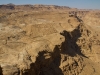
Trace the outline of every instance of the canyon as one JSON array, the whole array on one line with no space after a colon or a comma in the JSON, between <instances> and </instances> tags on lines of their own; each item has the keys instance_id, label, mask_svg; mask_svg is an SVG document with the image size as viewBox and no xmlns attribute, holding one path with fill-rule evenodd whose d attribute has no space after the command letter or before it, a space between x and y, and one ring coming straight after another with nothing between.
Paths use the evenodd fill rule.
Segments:
<instances>
[{"instance_id":1,"label":"canyon","mask_svg":"<svg viewBox=\"0 0 100 75\"><path fill-rule=\"evenodd\" d=\"M99 66L100 68L100 62L99 58L100 54L100 20L99 22L100 16L100 10L84 9L71 8L66 6L48 5L38 5L40 4L34 5L20 5L9 4L5 5L0 5L0 75L99 75L100 71Z\"/></svg>"}]
</instances>

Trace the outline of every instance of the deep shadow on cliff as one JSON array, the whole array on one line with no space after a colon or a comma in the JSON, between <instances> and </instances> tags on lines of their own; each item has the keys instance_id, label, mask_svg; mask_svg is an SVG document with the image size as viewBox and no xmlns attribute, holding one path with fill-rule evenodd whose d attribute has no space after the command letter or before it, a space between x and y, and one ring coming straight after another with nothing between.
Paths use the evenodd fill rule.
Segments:
<instances>
[{"instance_id":1,"label":"deep shadow on cliff","mask_svg":"<svg viewBox=\"0 0 100 75\"><path fill-rule=\"evenodd\" d=\"M64 75L61 69L59 68L61 59L60 51L58 46L55 46L54 51L53 53L50 53L45 50L41 52L38 53L38 57L36 58L36 62L31 64L30 66L30 70L22 75L34 75L32 74L37 75ZM49 55L52 57L48 57L48 53Z\"/></svg>"},{"instance_id":2,"label":"deep shadow on cliff","mask_svg":"<svg viewBox=\"0 0 100 75\"><path fill-rule=\"evenodd\" d=\"M25 75L34 75L32 74L37 75L64 75L62 71L59 67L61 63L61 58L62 60L61 55L62 54L68 55L72 57L73 57L77 55L88 58L83 54L82 55L81 50L80 47L76 44L78 43L76 43L79 37L81 37L81 33L79 29L79 25L76 29L71 32L64 31L61 33L59 33L65 37L65 41L63 42L61 46L57 45L55 47L53 51L54 52L48 52L48 50L44 50L38 53L38 55L34 64L33 62L30 66L30 70L22 74Z\"/></svg>"},{"instance_id":3,"label":"deep shadow on cliff","mask_svg":"<svg viewBox=\"0 0 100 75\"><path fill-rule=\"evenodd\" d=\"M2 68L0 66L0 75L4 75L2 73Z\"/></svg>"},{"instance_id":4,"label":"deep shadow on cliff","mask_svg":"<svg viewBox=\"0 0 100 75\"><path fill-rule=\"evenodd\" d=\"M76 44L78 43L76 43L79 37L81 37L81 33L79 27L80 29L80 24L78 27L71 32L69 32L65 30L61 33L59 33L65 37L65 41L62 43L61 50L62 55L63 54L67 54L73 57L77 55L77 54L87 58L84 54L81 53L81 48Z\"/></svg>"}]
</instances>

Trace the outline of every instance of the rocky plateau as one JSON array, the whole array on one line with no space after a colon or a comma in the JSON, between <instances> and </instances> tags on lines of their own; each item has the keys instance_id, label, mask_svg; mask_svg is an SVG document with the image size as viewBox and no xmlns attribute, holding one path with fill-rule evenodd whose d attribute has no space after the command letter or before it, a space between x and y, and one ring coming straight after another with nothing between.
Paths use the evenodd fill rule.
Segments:
<instances>
[{"instance_id":1,"label":"rocky plateau","mask_svg":"<svg viewBox=\"0 0 100 75\"><path fill-rule=\"evenodd\" d=\"M71 8L66 6L48 5L20 5L9 4L5 5L0 5L0 75L100 75L100 24L100 11L98 10L94 10Z\"/></svg>"}]
</instances>

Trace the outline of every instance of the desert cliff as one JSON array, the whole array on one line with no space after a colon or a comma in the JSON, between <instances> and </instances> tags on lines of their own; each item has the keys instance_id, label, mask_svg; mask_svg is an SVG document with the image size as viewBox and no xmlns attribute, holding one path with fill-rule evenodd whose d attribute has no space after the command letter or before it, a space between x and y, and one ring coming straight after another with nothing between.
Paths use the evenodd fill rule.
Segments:
<instances>
[{"instance_id":1,"label":"desert cliff","mask_svg":"<svg viewBox=\"0 0 100 75\"><path fill-rule=\"evenodd\" d=\"M100 16L99 11L95 10L96 12L92 10L81 10L64 6L46 5L17 5L9 4L7 5L0 5L0 75L99 75L100 73L100 68L99 70L100 62L99 58L100 54L100 34L99 36L100 28L99 26L100 22L99 23Z\"/></svg>"}]
</instances>

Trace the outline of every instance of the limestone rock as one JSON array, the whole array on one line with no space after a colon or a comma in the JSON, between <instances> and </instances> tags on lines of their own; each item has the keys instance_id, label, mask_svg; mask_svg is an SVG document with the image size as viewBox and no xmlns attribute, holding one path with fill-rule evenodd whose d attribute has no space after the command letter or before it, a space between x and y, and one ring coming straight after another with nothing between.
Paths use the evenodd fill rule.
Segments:
<instances>
[{"instance_id":1,"label":"limestone rock","mask_svg":"<svg viewBox=\"0 0 100 75\"><path fill-rule=\"evenodd\" d=\"M100 38L99 31L100 33L99 22L99 10L98 12L94 12L91 10L81 10L62 6L48 5L17 5L10 4L6 5L0 5L0 75L100 75L100 68L99 70L100 64L100 59L99 61L100 53Z\"/></svg>"}]
</instances>

